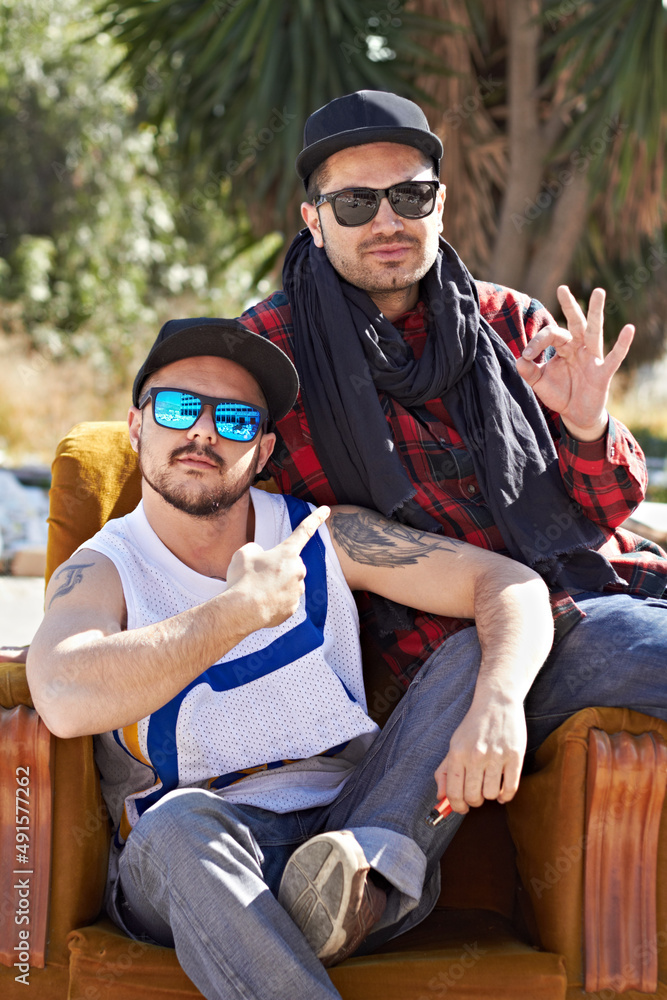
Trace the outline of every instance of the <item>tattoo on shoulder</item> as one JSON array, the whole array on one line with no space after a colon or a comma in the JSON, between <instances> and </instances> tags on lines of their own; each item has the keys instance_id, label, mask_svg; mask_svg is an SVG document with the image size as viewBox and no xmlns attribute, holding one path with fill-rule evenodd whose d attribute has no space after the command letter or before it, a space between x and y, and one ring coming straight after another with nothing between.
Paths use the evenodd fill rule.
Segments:
<instances>
[{"instance_id":1,"label":"tattoo on shoulder","mask_svg":"<svg viewBox=\"0 0 667 1000\"><path fill-rule=\"evenodd\" d=\"M58 597L68 595L78 583L82 582L83 578L83 570L92 566L95 564L92 563L88 564L70 564L57 571L55 575L56 580L63 576L63 580L58 589L54 594L49 603L49 609L54 601Z\"/></svg>"},{"instance_id":2,"label":"tattoo on shoulder","mask_svg":"<svg viewBox=\"0 0 667 1000\"><path fill-rule=\"evenodd\" d=\"M394 521L390 521L370 511L350 513L340 511L333 514L329 521L329 526L335 540L354 561L361 564L388 568L415 564L435 550L453 551L462 544L458 540L413 529Z\"/></svg>"}]
</instances>

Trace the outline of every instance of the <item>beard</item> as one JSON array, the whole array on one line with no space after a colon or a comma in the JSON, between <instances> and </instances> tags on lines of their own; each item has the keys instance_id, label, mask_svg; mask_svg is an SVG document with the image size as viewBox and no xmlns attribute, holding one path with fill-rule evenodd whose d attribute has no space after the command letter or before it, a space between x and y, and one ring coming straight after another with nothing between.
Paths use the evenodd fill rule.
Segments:
<instances>
[{"instance_id":1,"label":"beard","mask_svg":"<svg viewBox=\"0 0 667 1000\"><path fill-rule=\"evenodd\" d=\"M193 443L174 450L170 455L167 467L156 471L147 468L148 462L142 460L142 443L140 438L138 445L138 460L141 473L147 484L169 504L176 509L197 518L214 518L226 513L242 498L254 481L259 463L259 446L257 448L251 465L242 477L230 481L229 472L225 474L226 462L207 445L199 446ZM173 483L170 471L179 458L185 455L204 456L218 467L218 477L214 483L196 492L188 482ZM203 478L205 473L190 468L187 475L191 482L195 482Z\"/></svg>"},{"instance_id":2,"label":"beard","mask_svg":"<svg viewBox=\"0 0 667 1000\"><path fill-rule=\"evenodd\" d=\"M391 237L392 244L412 247L417 252L412 262L385 263L374 267L365 257L365 252L388 243L387 237L371 237L351 250L342 250L331 240L327 240L323 231L324 249L329 261L341 278L370 295L405 291L411 288L423 278L434 262L437 253L438 245L430 246L426 240L422 241L408 234L398 233Z\"/></svg>"}]
</instances>

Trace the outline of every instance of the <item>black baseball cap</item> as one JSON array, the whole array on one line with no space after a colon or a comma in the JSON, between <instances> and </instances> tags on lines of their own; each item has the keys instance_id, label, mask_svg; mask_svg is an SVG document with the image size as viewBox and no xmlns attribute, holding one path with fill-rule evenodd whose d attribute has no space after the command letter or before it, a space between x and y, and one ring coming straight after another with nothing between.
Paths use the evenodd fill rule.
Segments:
<instances>
[{"instance_id":1,"label":"black baseball cap","mask_svg":"<svg viewBox=\"0 0 667 1000\"><path fill-rule=\"evenodd\" d=\"M411 101L389 92L364 90L332 100L307 118L304 130L304 147L296 161L296 171L305 184L312 171L334 153L353 146L377 142L393 142L415 147L433 159L437 177L444 148L437 134L430 131L427 119L419 106Z\"/></svg>"},{"instance_id":2,"label":"black baseball cap","mask_svg":"<svg viewBox=\"0 0 667 1000\"><path fill-rule=\"evenodd\" d=\"M132 398L134 406L138 406L142 386L147 377L164 366L182 359L199 356L216 356L234 361L251 373L260 386L266 399L271 420L275 422L285 416L293 406L298 393L299 384L296 369L286 354L270 341L246 328L243 324L236 320L200 317L198 318L171 320L163 325L134 381Z\"/></svg>"}]
</instances>

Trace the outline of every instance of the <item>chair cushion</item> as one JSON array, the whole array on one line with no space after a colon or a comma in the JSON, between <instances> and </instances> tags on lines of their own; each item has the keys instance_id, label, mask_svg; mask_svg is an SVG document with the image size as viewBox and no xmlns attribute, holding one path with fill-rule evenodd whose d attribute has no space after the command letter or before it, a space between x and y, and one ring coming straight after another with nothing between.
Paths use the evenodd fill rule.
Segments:
<instances>
[{"instance_id":1,"label":"chair cushion","mask_svg":"<svg viewBox=\"0 0 667 1000\"><path fill-rule=\"evenodd\" d=\"M454 1000L564 1000L566 985L564 966L560 956L538 952L517 938L509 923L499 916L483 911L437 910L419 927L388 944L375 955L352 959L327 971L344 1000L366 1000L370 997L380 997L384 1000L415 1000L420 997L444 995ZM105 919L92 926L73 932L70 937L71 961L70 999L77 1000L94 995L97 1000L189 1000L202 996L181 970L173 950L130 940Z\"/></svg>"},{"instance_id":2,"label":"chair cushion","mask_svg":"<svg viewBox=\"0 0 667 1000\"><path fill-rule=\"evenodd\" d=\"M0 662L0 706L9 709L19 705L24 705L30 708L34 707L26 676L25 664L20 663Z\"/></svg>"},{"instance_id":3,"label":"chair cushion","mask_svg":"<svg viewBox=\"0 0 667 1000\"><path fill-rule=\"evenodd\" d=\"M11 709L0 709L0 856L4 861L0 866L0 896L8 905L0 921L0 963L9 968L17 968L20 976L28 975L30 967L44 968L48 919L51 861L52 829L52 773L51 768L55 739L35 710L21 704Z\"/></svg>"},{"instance_id":4,"label":"chair cushion","mask_svg":"<svg viewBox=\"0 0 667 1000\"><path fill-rule=\"evenodd\" d=\"M3 1000L23 1000L27 997L33 997L39 1000L68 1000L69 965L55 965L48 963L46 968L42 969L31 968L27 980L19 981L15 978L17 970L0 967L0 995Z\"/></svg>"}]
</instances>

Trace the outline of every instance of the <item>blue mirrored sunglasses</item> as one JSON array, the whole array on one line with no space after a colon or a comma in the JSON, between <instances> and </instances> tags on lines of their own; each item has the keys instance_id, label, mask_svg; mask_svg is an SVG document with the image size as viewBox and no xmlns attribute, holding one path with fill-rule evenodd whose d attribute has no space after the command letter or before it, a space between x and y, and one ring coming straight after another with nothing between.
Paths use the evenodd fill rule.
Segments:
<instances>
[{"instance_id":1,"label":"blue mirrored sunglasses","mask_svg":"<svg viewBox=\"0 0 667 1000\"><path fill-rule=\"evenodd\" d=\"M234 441L247 442L254 440L262 426L268 419L268 410L243 401L200 395L174 388L153 387L142 395L138 403L141 410L151 398L154 421L161 426L180 430L189 429L195 424L201 414L203 406L208 405L212 407L217 433L223 438Z\"/></svg>"}]
</instances>

